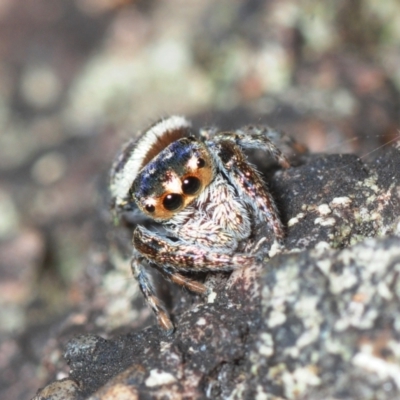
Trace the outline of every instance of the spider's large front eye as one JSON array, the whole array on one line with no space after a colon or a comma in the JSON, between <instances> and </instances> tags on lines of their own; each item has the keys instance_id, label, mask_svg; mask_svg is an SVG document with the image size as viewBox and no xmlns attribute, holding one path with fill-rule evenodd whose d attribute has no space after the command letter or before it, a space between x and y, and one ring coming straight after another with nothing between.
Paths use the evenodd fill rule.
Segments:
<instances>
[{"instance_id":1,"label":"spider's large front eye","mask_svg":"<svg viewBox=\"0 0 400 400\"><path fill-rule=\"evenodd\" d=\"M163 205L165 209L169 211L173 211L178 209L182 206L183 202L183 198L180 194L172 193L164 197L163 201Z\"/></svg>"},{"instance_id":2,"label":"spider's large front eye","mask_svg":"<svg viewBox=\"0 0 400 400\"><path fill-rule=\"evenodd\" d=\"M182 181L182 190L184 194L189 195L194 195L198 192L201 187L201 183L199 179L196 177L191 176L186 178Z\"/></svg>"}]
</instances>

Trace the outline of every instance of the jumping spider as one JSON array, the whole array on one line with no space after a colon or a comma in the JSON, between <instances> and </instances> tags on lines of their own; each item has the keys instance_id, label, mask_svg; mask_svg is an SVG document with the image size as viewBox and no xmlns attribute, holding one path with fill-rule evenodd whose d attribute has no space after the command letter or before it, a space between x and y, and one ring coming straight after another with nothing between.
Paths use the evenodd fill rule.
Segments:
<instances>
[{"instance_id":1,"label":"jumping spider","mask_svg":"<svg viewBox=\"0 0 400 400\"><path fill-rule=\"evenodd\" d=\"M257 148L266 151L285 169L290 163L270 139L277 133L265 127L249 126L233 132L219 132L214 129L204 130L197 137L192 134L190 122L181 116L172 116L155 123L136 141L129 142L113 165L111 176L111 192L114 210L117 215L134 210L136 205L148 218L157 223L158 228L150 230L138 224L133 233L133 254L131 264L132 271L147 302L153 310L161 327L169 334L174 328L166 309L157 296L147 266L155 268L167 279L176 284L183 285L191 291L202 294L206 292L205 285L180 273L207 271L228 271L252 264L261 256L266 255L273 243L280 244L284 236L284 231L274 202L258 172L247 160L243 149Z\"/></svg>"}]
</instances>

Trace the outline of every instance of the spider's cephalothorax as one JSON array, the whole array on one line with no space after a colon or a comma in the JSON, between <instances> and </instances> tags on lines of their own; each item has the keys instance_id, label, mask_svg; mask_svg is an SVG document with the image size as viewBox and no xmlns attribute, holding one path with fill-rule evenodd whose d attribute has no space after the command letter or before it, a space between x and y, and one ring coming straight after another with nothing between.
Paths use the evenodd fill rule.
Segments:
<instances>
[{"instance_id":1,"label":"spider's cephalothorax","mask_svg":"<svg viewBox=\"0 0 400 400\"><path fill-rule=\"evenodd\" d=\"M285 168L289 166L288 161L270 139L274 132L267 128L250 126L233 132L219 133L213 129L203 132L202 137L192 136L190 123L184 117L172 116L153 125L136 141L129 142L115 163L112 170L111 189L114 210L118 213L135 209L135 203L147 217L161 225L163 229L150 230L138 225L133 232L133 246L132 269L145 298L155 313L161 327L169 333L173 331L173 325L163 305L157 297L147 267L156 267L167 279L198 293L206 293L204 285L181 274L186 272L207 271L227 271L254 263L259 254L266 254L274 242L279 244L283 238L283 229L273 200L260 176L244 155L243 148L258 148L266 151Z\"/></svg>"}]
</instances>

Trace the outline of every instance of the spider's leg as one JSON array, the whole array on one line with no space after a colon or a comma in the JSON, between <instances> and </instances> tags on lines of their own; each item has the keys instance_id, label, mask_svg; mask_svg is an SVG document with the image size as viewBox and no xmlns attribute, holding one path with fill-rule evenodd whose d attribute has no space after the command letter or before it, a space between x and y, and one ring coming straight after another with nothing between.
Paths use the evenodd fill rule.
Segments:
<instances>
[{"instance_id":1,"label":"spider's leg","mask_svg":"<svg viewBox=\"0 0 400 400\"><path fill-rule=\"evenodd\" d=\"M185 276L166 266L159 266L154 263L154 267L168 280L178 285L186 287L189 290L195 293L202 294L206 294L207 290L206 286L199 282L195 280L189 278Z\"/></svg>"},{"instance_id":2,"label":"spider's leg","mask_svg":"<svg viewBox=\"0 0 400 400\"><path fill-rule=\"evenodd\" d=\"M235 132L241 136L247 136L250 141L264 140L269 141L276 147L285 153L288 157L292 158L296 156L309 152L306 146L300 143L293 138L282 131L274 129L268 126L262 125L248 125Z\"/></svg>"},{"instance_id":3,"label":"spider's leg","mask_svg":"<svg viewBox=\"0 0 400 400\"><path fill-rule=\"evenodd\" d=\"M171 275L177 271L195 272L216 271L230 271L256 262L256 257L239 253L232 255L213 251L209 249L184 242L173 241L165 237L161 237L152 233L144 227L139 226L134 230L133 242L136 249L151 262L160 266L166 265L171 272L165 272ZM179 281L179 276L175 279Z\"/></svg>"},{"instance_id":4,"label":"spider's leg","mask_svg":"<svg viewBox=\"0 0 400 400\"><path fill-rule=\"evenodd\" d=\"M131 268L134 276L138 282L141 291L146 301L149 305L153 311L157 319L158 323L166 333L168 335L172 333L174 329L173 324L164 305L161 301L157 296L153 284L152 279L145 266L143 262L144 258L136 254L134 254L131 260Z\"/></svg>"},{"instance_id":5,"label":"spider's leg","mask_svg":"<svg viewBox=\"0 0 400 400\"><path fill-rule=\"evenodd\" d=\"M215 135L214 141L219 142L226 142L228 141L237 145L241 148L248 149L260 149L269 153L273 159L277 162L284 168L289 168L290 164L287 158L273 141L273 135L277 135L277 132L267 127L257 126L248 126L234 132L225 132ZM292 138L293 146L296 142Z\"/></svg>"},{"instance_id":6,"label":"spider's leg","mask_svg":"<svg viewBox=\"0 0 400 400\"><path fill-rule=\"evenodd\" d=\"M256 170L247 161L246 157L238 146L230 140L222 141L216 144L217 150L220 160L222 170L225 170L226 175L231 177L232 182L238 189L241 193L250 198L256 209L259 213L260 219L265 221L266 224L272 228L274 235L278 242L282 242L284 235L284 231L275 202L267 189L263 180Z\"/></svg>"}]
</instances>

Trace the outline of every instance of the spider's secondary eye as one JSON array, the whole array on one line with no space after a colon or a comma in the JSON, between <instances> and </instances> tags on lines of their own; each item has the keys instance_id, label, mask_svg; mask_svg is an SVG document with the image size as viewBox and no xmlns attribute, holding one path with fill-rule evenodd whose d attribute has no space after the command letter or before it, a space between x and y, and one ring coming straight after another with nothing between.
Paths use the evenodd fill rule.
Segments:
<instances>
[{"instance_id":1,"label":"spider's secondary eye","mask_svg":"<svg viewBox=\"0 0 400 400\"><path fill-rule=\"evenodd\" d=\"M199 168L203 168L206 164L204 159L200 158L197 161L197 167Z\"/></svg>"},{"instance_id":2,"label":"spider's secondary eye","mask_svg":"<svg viewBox=\"0 0 400 400\"><path fill-rule=\"evenodd\" d=\"M188 177L183 180L182 185L182 191L187 195L195 195L201 187L201 183L199 179L195 177Z\"/></svg>"},{"instance_id":3,"label":"spider's secondary eye","mask_svg":"<svg viewBox=\"0 0 400 400\"><path fill-rule=\"evenodd\" d=\"M155 206L153 205L146 205L145 208L147 212L152 213L155 211Z\"/></svg>"},{"instance_id":4,"label":"spider's secondary eye","mask_svg":"<svg viewBox=\"0 0 400 400\"><path fill-rule=\"evenodd\" d=\"M183 199L181 195L172 193L173 194L169 194L164 198L163 203L164 208L169 211L173 211L178 209L182 206L183 202Z\"/></svg>"}]
</instances>

